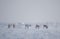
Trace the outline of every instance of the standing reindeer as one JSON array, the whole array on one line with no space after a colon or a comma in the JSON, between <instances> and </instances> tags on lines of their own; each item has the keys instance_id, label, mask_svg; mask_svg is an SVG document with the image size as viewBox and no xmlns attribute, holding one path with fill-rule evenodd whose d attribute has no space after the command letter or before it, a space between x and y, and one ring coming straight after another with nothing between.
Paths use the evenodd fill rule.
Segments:
<instances>
[{"instance_id":1,"label":"standing reindeer","mask_svg":"<svg viewBox=\"0 0 60 39\"><path fill-rule=\"evenodd\" d=\"M36 27L34 28L39 29L40 26L36 24Z\"/></svg>"},{"instance_id":2,"label":"standing reindeer","mask_svg":"<svg viewBox=\"0 0 60 39\"><path fill-rule=\"evenodd\" d=\"M47 30L48 28L48 26L47 25L43 25L43 28L44 26Z\"/></svg>"},{"instance_id":3,"label":"standing reindeer","mask_svg":"<svg viewBox=\"0 0 60 39\"><path fill-rule=\"evenodd\" d=\"M31 25L32 24L30 24L25 24L25 29L28 28L28 30Z\"/></svg>"},{"instance_id":4,"label":"standing reindeer","mask_svg":"<svg viewBox=\"0 0 60 39\"><path fill-rule=\"evenodd\" d=\"M8 28L12 27L10 26L12 25L8 24Z\"/></svg>"},{"instance_id":5,"label":"standing reindeer","mask_svg":"<svg viewBox=\"0 0 60 39\"><path fill-rule=\"evenodd\" d=\"M13 24L13 28L15 28L15 24Z\"/></svg>"}]
</instances>

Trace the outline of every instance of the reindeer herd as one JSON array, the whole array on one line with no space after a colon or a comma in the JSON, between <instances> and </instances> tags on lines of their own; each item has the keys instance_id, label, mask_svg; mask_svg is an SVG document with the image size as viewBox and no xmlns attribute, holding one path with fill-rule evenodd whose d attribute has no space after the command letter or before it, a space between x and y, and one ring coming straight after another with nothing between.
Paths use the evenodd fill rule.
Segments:
<instances>
[{"instance_id":1,"label":"reindeer herd","mask_svg":"<svg viewBox=\"0 0 60 39\"><path fill-rule=\"evenodd\" d=\"M25 24L24 23L25 29L28 29L33 25L29 24ZM8 28L10 28L12 26L14 29L16 25L14 24L8 24ZM35 26L36 29L39 29L41 26L37 24ZM48 29L48 25L45 25L44 23L43 28L44 28Z\"/></svg>"},{"instance_id":2,"label":"reindeer herd","mask_svg":"<svg viewBox=\"0 0 60 39\"><path fill-rule=\"evenodd\" d=\"M10 28L12 25L14 29L15 28L15 24L8 24L8 28Z\"/></svg>"}]
</instances>

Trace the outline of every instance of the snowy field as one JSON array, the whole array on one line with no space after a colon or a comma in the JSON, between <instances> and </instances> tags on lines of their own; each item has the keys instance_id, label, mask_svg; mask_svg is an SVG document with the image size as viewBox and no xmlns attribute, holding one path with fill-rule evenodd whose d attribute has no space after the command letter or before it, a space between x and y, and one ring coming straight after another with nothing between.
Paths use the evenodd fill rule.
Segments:
<instances>
[{"instance_id":1,"label":"snowy field","mask_svg":"<svg viewBox=\"0 0 60 39\"><path fill-rule=\"evenodd\" d=\"M43 29L43 25L45 23L42 23L41 25L40 23L40 28L38 29L35 28L35 24L32 24L32 26L28 28L25 29L25 25L24 24L20 25L22 24L16 24L15 28L12 27L12 25L9 29L8 26L7 24L0 24L0 39L60 39L60 30L59 32L60 27L60 23L55 24L55 23L50 24L52 23L46 24L48 25L48 29L44 28Z\"/></svg>"}]
</instances>

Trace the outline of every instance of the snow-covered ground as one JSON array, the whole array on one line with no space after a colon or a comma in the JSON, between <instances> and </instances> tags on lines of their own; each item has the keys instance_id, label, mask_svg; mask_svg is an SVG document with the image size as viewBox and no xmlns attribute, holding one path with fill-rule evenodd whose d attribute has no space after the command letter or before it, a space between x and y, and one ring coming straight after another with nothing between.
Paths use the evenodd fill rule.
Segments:
<instances>
[{"instance_id":1,"label":"snow-covered ground","mask_svg":"<svg viewBox=\"0 0 60 39\"><path fill-rule=\"evenodd\" d=\"M48 29L42 27L43 25L44 24L39 25L42 26L38 29L36 29L34 24L28 29L27 27L26 30L24 25L19 25L17 24L15 28L11 27L9 29L7 25L1 25L0 23L0 39L60 39L60 33L59 28L60 30L60 24L46 24L48 25Z\"/></svg>"}]
</instances>

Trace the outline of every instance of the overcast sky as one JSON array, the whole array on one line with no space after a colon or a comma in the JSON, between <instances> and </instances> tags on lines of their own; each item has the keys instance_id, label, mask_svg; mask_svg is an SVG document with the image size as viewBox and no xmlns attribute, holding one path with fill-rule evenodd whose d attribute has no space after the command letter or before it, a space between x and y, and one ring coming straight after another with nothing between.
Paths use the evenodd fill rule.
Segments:
<instances>
[{"instance_id":1,"label":"overcast sky","mask_svg":"<svg viewBox=\"0 0 60 39\"><path fill-rule=\"evenodd\" d=\"M60 0L0 0L0 22L54 22L59 21L60 23Z\"/></svg>"}]
</instances>

